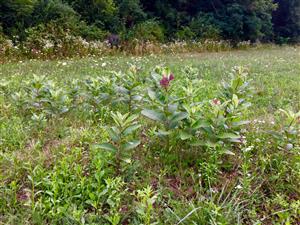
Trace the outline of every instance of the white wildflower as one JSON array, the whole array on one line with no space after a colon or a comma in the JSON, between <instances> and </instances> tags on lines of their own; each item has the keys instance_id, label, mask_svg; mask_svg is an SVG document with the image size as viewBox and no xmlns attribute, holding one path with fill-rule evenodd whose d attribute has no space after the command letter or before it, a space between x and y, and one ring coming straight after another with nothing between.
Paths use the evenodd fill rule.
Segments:
<instances>
[{"instance_id":1,"label":"white wildflower","mask_svg":"<svg viewBox=\"0 0 300 225\"><path fill-rule=\"evenodd\" d=\"M238 189L242 189L242 186L240 185L238 185L234 188Z\"/></svg>"}]
</instances>

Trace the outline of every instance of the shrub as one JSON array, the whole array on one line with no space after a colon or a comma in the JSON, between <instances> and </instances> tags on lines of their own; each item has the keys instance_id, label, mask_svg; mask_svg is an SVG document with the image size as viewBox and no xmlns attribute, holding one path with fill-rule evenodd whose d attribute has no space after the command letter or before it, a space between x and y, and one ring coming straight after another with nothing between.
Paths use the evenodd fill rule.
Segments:
<instances>
[{"instance_id":1,"label":"shrub","mask_svg":"<svg viewBox=\"0 0 300 225\"><path fill-rule=\"evenodd\" d=\"M191 31L194 33L197 38L204 39L211 39L215 40L220 39L221 35L221 33L220 28L219 28L215 19L212 14L205 14L201 13L195 18L191 20L190 27Z\"/></svg>"},{"instance_id":2,"label":"shrub","mask_svg":"<svg viewBox=\"0 0 300 225\"><path fill-rule=\"evenodd\" d=\"M195 38L196 36L196 34L192 31L190 27L186 26L184 27L182 27L182 30L181 28L178 32L177 30L176 37L179 40L191 40Z\"/></svg>"},{"instance_id":3,"label":"shrub","mask_svg":"<svg viewBox=\"0 0 300 225\"><path fill-rule=\"evenodd\" d=\"M141 23L134 26L128 33L126 39L130 40L134 40L135 38L142 41L161 42L164 40L164 31L161 25L157 21L153 20L148 20L146 21Z\"/></svg>"},{"instance_id":4,"label":"shrub","mask_svg":"<svg viewBox=\"0 0 300 225\"><path fill-rule=\"evenodd\" d=\"M89 41L95 40L99 40L103 41L107 35L109 33L101 29L95 25L87 25L86 23L82 22L80 22L76 28L75 32L74 33L80 36Z\"/></svg>"},{"instance_id":5,"label":"shrub","mask_svg":"<svg viewBox=\"0 0 300 225\"><path fill-rule=\"evenodd\" d=\"M15 46L14 47L13 41L8 38L7 36L2 33L1 28L0 26L0 55L4 55L6 56L10 55L13 51Z\"/></svg>"},{"instance_id":6,"label":"shrub","mask_svg":"<svg viewBox=\"0 0 300 225\"><path fill-rule=\"evenodd\" d=\"M61 57L77 56L81 56L91 54L96 50L96 51L100 52L107 47L103 43L91 41L89 42L80 36L84 36L90 39L103 39L106 35L103 31L98 28L94 26L88 26L85 24L80 24L75 27L69 24L63 24L63 23L58 26L55 21L53 21L46 24L41 24L35 27L26 30L27 38L22 47L24 55L28 55L33 58Z\"/></svg>"},{"instance_id":7,"label":"shrub","mask_svg":"<svg viewBox=\"0 0 300 225\"><path fill-rule=\"evenodd\" d=\"M32 26L35 26L39 24L46 24L51 21L57 21L57 24L64 23L68 21L72 21L74 18L79 19L78 16L72 7L67 4L64 3L60 0L44 0L40 1L37 1L37 3L34 8L32 15L33 15L32 24Z\"/></svg>"}]
</instances>

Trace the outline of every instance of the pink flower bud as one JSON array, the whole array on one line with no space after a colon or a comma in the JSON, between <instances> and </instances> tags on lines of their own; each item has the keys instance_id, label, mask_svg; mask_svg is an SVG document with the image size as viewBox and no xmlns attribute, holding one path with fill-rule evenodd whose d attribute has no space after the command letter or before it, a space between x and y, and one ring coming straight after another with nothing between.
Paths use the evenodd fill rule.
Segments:
<instances>
[{"instance_id":1,"label":"pink flower bud","mask_svg":"<svg viewBox=\"0 0 300 225\"><path fill-rule=\"evenodd\" d=\"M212 103L215 105L221 105L221 101L219 99L215 98L212 100Z\"/></svg>"},{"instance_id":2,"label":"pink flower bud","mask_svg":"<svg viewBox=\"0 0 300 225\"><path fill-rule=\"evenodd\" d=\"M162 79L160 80L160 84L163 88L167 89L169 85L169 79L164 75Z\"/></svg>"}]
</instances>

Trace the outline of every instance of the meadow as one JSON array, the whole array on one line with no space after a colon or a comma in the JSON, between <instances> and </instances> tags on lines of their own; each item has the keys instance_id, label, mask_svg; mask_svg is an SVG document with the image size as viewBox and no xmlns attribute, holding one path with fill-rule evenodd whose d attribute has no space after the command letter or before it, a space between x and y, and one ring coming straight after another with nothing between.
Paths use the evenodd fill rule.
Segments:
<instances>
[{"instance_id":1,"label":"meadow","mask_svg":"<svg viewBox=\"0 0 300 225\"><path fill-rule=\"evenodd\" d=\"M112 56L57 60L25 60L17 62L8 62L0 65L0 224L187 224L299 224L300 202L300 47L289 46L210 53L191 53L139 56Z\"/></svg>"}]
</instances>

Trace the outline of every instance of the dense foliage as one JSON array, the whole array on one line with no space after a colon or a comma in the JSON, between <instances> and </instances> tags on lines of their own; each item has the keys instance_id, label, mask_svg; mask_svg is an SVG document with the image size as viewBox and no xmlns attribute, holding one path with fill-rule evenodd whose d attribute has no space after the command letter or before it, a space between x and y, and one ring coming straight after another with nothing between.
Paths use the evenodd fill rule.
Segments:
<instances>
[{"instance_id":1,"label":"dense foliage","mask_svg":"<svg viewBox=\"0 0 300 225\"><path fill-rule=\"evenodd\" d=\"M0 65L0 224L102 224L107 225L220 224L224 225L273 224L299 224L300 198L299 186L300 172L299 156L300 144L300 85L299 47L288 47L268 50L258 50L195 55L128 57L102 57L62 61L56 60L41 61L33 60Z\"/></svg>"},{"instance_id":2,"label":"dense foliage","mask_svg":"<svg viewBox=\"0 0 300 225\"><path fill-rule=\"evenodd\" d=\"M86 39L105 39L109 33L120 34L123 40L137 39L163 41L178 39L224 39L236 42L245 40L256 41L276 41L283 42L299 40L300 24L300 3L296 0L279 0L275 1L269 0L204 0L200 1L180 0L156 0L150 1L144 0L31 0L0 0L0 27L2 26L3 33L14 40L23 40L31 35L31 31L52 21L58 26L66 28L74 35L78 35Z\"/></svg>"}]
</instances>

